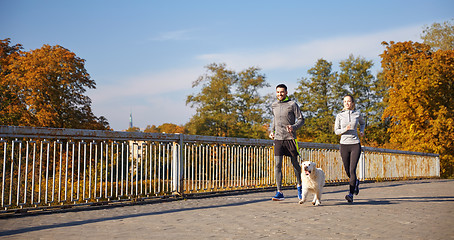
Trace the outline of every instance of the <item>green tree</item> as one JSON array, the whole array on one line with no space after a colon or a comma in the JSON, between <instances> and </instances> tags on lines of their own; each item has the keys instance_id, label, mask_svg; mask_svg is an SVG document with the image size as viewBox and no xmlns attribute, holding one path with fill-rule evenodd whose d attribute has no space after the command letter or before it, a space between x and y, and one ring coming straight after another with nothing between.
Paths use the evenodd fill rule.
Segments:
<instances>
[{"instance_id":1,"label":"green tree","mask_svg":"<svg viewBox=\"0 0 454 240\"><path fill-rule=\"evenodd\" d=\"M375 78L371 71L373 64L373 62L360 57L355 57L351 55L347 59L340 62L340 70L335 88L336 90L336 98L339 102L335 105L337 113L341 110L343 106L341 102L343 97L347 94L351 94L355 99L356 105L356 109L360 110L364 117L366 122L367 128L366 136L362 144L372 145L376 146L380 144L384 144L387 139L387 135L385 134L387 127L387 121L381 119L384 109L383 99L387 89L385 85L379 80Z\"/></svg>"},{"instance_id":2,"label":"green tree","mask_svg":"<svg viewBox=\"0 0 454 240\"><path fill-rule=\"evenodd\" d=\"M195 95L188 95L186 103L192 107L196 107L196 114L193 116L188 124L190 127L192 134L215 136L229 136L234 135L237 117L234 107L234 96L231 91L232 86L237 82L235 71L227 70L225 64L219 64L214 63L205 67L212 74L207 74L200 76L197 80L193 82L193 88L201 85L201 92Z\"/></svg>"},{"instance_id":3,"label":"green tree","mask_svg":"<svg viewBox=\"0 0 454 240\"><path fill-rule=\"evenodd\" d=\"M333 90L336 82L336 73L332 71L332 63L320 58L316 63L315 66L308 70L309 78L302 78L294 94L296 100L300 103L300 107L304 118L305 118L305 126L298 131L298 139L302 141L311 141L323 143L337 143L337 137L333 134L334 118L334 103L336 94Z\"/></svg>"},{"instance_id":4,"label":"green tree","mask_svg":"<svg viewBox=\"0 0 454 240\"><path fill-rule=\"evenodd\" d=\"M360 109L364 112L366 112L366 121L368 118L368 114L371 110L374 104L374 95L371 89L375 81L375 77L372 75L370 70L373 65L373 61L368 61L363 58L359 57L356 58L351 54L347 60L340 61L340 71L338 75L338 80L335 89L337 90L335 94L336 99L339 99L339 101L347 94L351 94L355 99L356 107ZM342 104L336 104L336 110L342 110L343 106Z\"/></svg>"},{"instance_id":5,"label":"green tree","mask_svg":"<svg viewBox=\"0 0 454 240\"><path fill-rule=\"evenodd\" d=\"M60 46L43 45L42 48L27 52L17 51L13 58L11 53L4 59L5 54L2 54L1 81L0 89L10 89L2 94L2 99L9 99L8 107L0 109L3 116L10 116L13 110L19 115L0 119L4 125L19 125L48 127L94 129L109 129L107 119L103 117L97 118L91 110L91 99L84 94L87 88L95 89L95 81L91 79L84 66L85 60L78 57L72 52ZM2 49L8 50L9 39L2 41ZM10 52L16 52L10 48Z\"/></svg>"},{"instance_id":6,"label":"green tree","mask_svg":"<svg viewBox=\"0 0 454 240\"><path fill-rule=\"evenodd\" d=\"M430 26L426 27L421 35L421 39L423 40L423 43L429 45L433 51L442 50L454 50L454 25L452 21L446 21L443 23L434 23Z\"/></svg>"},{"instance_id":7,"label":"green tree","mask_svg":"<svg viewBox=\"0 0 454 240\"><path fill-rule=\"evenodd\" d=\"M377 74L376 80L371 87L372 96L373 104L370 111L368 115L368 123L365 136L364 137L364 145L373 147L394 148L389 142L390 138L390 134L388 133L388 129L390 126L390 121L389 117L382 118L385 109L389 100L388 92L389 88L383 76L382 71Z\"/></svg>"},{"instance_id":8,"label":"green tree","mask_svg":"<svg viewBox=\"0 0 454 240\"><path fill-rule=\"evenodd\" d=\"M267 85L265 81L265 77L259 73L259 69L255 68L250 68L238 73L234 71L226 69L226 65L214 63L206 66L208 73L199 77L193 84L193 87L202 87L200 93L188 96L186 103L192 107L196 107L196 113L186 125L186 129L189 129L189 133L202 135L219 136L239 137L262 138L266 137L266 132L265 121L262 116L264 115L265 111L263 107L264 101L257 91Z\"/></svg>"},{"instance_id":9,"label":"green tree","mask_svg":"<svg viewBox=\"0 0 454 240\"><path fill-rule=\"evenodd\" d=\"M259 90L265 87L271 86L265 81L265 76L259 73L259 68L251 67L239 73L238 76L237 87L235 96L236 100L236 107L238 115L238 133L236 134L238 137L261 138L266 138L267 120L264 116L266 112L265 99L259 94Z\"/></svg>"}]
</instances>

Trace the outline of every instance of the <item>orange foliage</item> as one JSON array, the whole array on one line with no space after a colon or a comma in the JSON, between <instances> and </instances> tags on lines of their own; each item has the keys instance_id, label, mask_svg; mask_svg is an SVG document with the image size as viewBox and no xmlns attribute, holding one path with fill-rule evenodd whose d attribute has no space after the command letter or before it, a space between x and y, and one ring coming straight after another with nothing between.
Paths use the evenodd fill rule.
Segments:
<instances>
[{"instance_id":1,"label":"orange foliage","mask_svg":"<svg viewBox=\"0 0 454 240\"><path fill-rule=\"evenodd\" d=\"M185 133L185 129L184 127L169 123L165 123L161 125L160 124L159 128L161 132L170 133Z\"/></svg>"},{"instance_id":2,"label":"orange foliage","mask_svg":"<svg viewBox=\"0 0 454 240\"><path fill-rule=\"evenodd\" d=\"M150 126L149 124L145 129L144 132L153 133L183 133L181 134L187 133L186 129L182 126L179 126L175 124L169 123L165 123L157 127L154 125Z\"/></svg>"},{"instance_id":3,"label":"orange foliage","mask_svg":"<svg viewBox=\"0 0 454 240\"><path fill-rule=\"evenodd\" d=\"M382 55L382 65L385 80L390 87L388 105L384 112L383 118L391 118L391 126L389 130L391 134L391 142L399 145L406 150L431 152L442 154L442 158L452 163L454 154L454 50L439 50L435 52L430 52L430 46L423 44L410 42L384 43L386 49Z\"/></svg>"},{"instance_id":4,"label":"orange foliage","mask_svg":"<svg viewBox=\"0 0 454 240\"><path fill-rule=\"evenodd\" d=\"M108 124L104 117L98 118L94 116L91 110L91 99L84 95L86 88L95 88L95 81L91 79L84 67L85 60L78 57L72 52L60 46L43 45L42 48L26 52L18 51L8 56L1 54L2 63L7 61L7 64L3 65L1 71L1 88L9 90L2 95L2 99L9 100L8 105L0 109L2 116L11 116L0 119L4 125L20 125L46 127L73 128L98 129L105 129ZM2 40L2 49L7 49L8 40Z\"/></svg>"}]
</instances>

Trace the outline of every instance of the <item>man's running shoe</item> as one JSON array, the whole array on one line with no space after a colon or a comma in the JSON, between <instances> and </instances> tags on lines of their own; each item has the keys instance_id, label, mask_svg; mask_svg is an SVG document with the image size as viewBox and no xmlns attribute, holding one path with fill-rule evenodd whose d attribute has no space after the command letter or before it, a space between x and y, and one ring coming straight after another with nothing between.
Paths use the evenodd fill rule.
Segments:
<instances>
[{"instance_id":1,"label":"man's running shoe","mask_svg":"<svg viewBox=\"0 0 454 240\"><path fill-rule=\"evenodd\" d=\"M297 191L298 199L301 200L302 198L302 186L297 186Z\"/></svg>"},{"instance_id":2,"label":"man's running shoe","mask_svg":"<svg viewBox=\"0 0 454 240\"><path fill-rule=\"evenodd\" d=\"M354 202L353 201L353 195L354 194L350 193L349 194L345 196L345 199L350 203Z\"/></svg>"},{"instance_id":3,"label":"man's running shoe","mask_svg":"<svg viewBox=\"0 0 454 240\"><path fill-rule=\"evenodd\" d=\"M279 192L275 193L277 194L271 199L274 201L283 201L284 199L284 197L283 193Z\"/></svg>"},{"instance_id":4,"label":"man's running shoe","mask_svg":"<svg viewBox=\"0 0 454 240\"><path fill-rule=\"evenodd\" d=\"M360 182L357 178L356 183L354 191L354 194L357 195L358 195L359 191L359 186Z\"/></svg>"}]
</instances>

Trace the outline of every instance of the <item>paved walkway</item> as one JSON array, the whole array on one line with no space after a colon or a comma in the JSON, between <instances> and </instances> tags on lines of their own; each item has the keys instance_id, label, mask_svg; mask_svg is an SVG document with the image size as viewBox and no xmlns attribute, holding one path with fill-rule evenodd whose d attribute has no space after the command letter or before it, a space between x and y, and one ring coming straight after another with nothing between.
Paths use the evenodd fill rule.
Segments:
<instances>
[{"instance_id":1,"label":"paved walkway","mask_svg":"<svg viewBox=\"0 0 454 240\"><path fill-rule=\"evenodd\" d=\"M347 186L326 186L321 206L315 208L311 203L297 204L296 190L285 190L286 200L282 202L269 201L274 192L260 192L231 196L226 196L151 204L85 211L71 212L0 219L0 239L175 239L454 239L454 180L416 180L372 183L362 183L360 193L353 204L348 204L344 199Z\"/></svg>"}]
</instances>

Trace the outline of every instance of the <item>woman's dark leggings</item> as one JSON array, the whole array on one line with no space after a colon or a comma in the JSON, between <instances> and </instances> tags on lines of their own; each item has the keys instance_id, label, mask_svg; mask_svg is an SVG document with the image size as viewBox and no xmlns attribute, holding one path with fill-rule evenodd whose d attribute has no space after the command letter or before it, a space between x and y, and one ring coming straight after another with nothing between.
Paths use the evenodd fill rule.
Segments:
<instances>
[{"instance_id":1,"label":"woman's dark leggings","mask_svg":"<svg viewBox=\"0 0 454 240\"><path fill-rule=\"evenodd\" d=\"M345 170L347 175L349 178L349 184L350 188L349 191L353 194L355 187L357 178L356 173L356 171L358 163L361 153L361 146L358 142L358 144L341 144L340 147L340 152Z\"/></svg>"}]
</instances>

